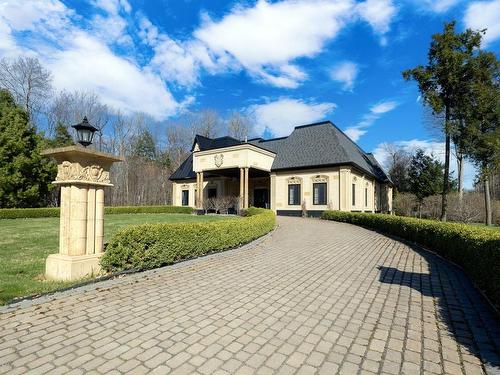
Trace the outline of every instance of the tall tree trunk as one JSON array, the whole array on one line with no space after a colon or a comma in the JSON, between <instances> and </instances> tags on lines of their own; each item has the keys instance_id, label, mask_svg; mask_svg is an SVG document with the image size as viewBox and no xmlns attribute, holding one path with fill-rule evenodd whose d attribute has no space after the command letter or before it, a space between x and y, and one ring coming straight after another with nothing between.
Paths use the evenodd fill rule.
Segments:
<instances>
[{"instance_id":1,"label":"tall tree trunk","mask_svg":"<svg viewBox=\"0 0 500 375\"><path fill-rule=\"evenodd\" d=\"M459 203L459 207L460 211L462 210L463 206L463 190L464 170L464 157L462 153L457 151L458 176L458 190L459 194L458 197Z\"/></svg>"},{"instance_id":2,"label":"tall tree trunk","mask_svg":"<svg viewBox=\"0 0 500 375\"><path fill-rule=\"evenodd\" d=\"M451 140L449 127L450 111L448 106L446 106L445 111L445 157L444 176L442 198L441 216L440 219L442 221L446 221L447 219L448 194L449 190L449 180L450 158L450 150Z\"/></svg>"},{"instance_id":3,"label":"tall tree trunk","mask_svg":"<svg viewBox=\"0 0 500 375\"><path fill-rule=\"evenodd\" d=\"M483 175L484 192L485 204L485 224L488 226L492 225L492 221L491 202L490 191L489 174L486 172L484 172Z\"/></svg>"}]
</instances>

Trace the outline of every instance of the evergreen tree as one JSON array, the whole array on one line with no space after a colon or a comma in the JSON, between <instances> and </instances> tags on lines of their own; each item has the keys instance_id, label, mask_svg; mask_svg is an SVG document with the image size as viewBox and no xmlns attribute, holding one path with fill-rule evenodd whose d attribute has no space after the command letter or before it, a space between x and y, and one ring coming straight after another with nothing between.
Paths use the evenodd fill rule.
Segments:
<instances>
[{"instance_id":1,"label":"evergreen tree","mask_svg":"<svg viewBox=\"0 0 500 375\"><path fill-rule=\"evenodd\" d=\"M450 189L449 181L450 163L450 148L452 135L460 137L454 127L459 121L460 108L463 104L469 78L467 64L480 47L482 32L469 30L459 34L455 33L455 21L445 24L443 34L433 34L428 56L428 62L426 66L420 66L403 72L403 77L407 80L414 79L418 84L425 105L429 106L435 115L444 115L443 131L445 136L445 162L443 178L441 220L446 221L447 215L447 196Z\"/></svg>"},{"instance_id":2,"label":"evergreen tree","mask_svg":"<svg viewBox=\"0 0 500 375\"><path fill-rule=\"evenodd\" d=\"M469 66L472 78L468 93L468 101L464 104L467 129L466 144L467 154L479 168L480 180L483 184L483 189L485 196L485 224L490 226L492 222L492 215L489 178L490 174L499 170L500 164L500 62L493 53L482 51L470 62Z\"/></svg>"},{"instance_id":3,"label":"evergreen tree","mask_svg":"<svg viewBox=\"0 0 500 375\"><path fill-rule=\"evenodd\" d=\"M54 138L49 142L52 148L53 147L61 147L73 145L74 143L73 139L69 132L67 127L63 124L59 122L58 122L54 130L55 134L54 133Z\"/></svg>"},{"instance_id":4,"label":"evergreen tree","mask_svg":"<svg viewBox=\"0 0 500 375\"><path fill-rule=\"evenodd\" d=\"M144 129L137 135L133 141L132 148L132 156L143 158L151 161L155 160L157 155L156 144L153 136L149 130Z\"/></svg>"},{"instance_id":5,"label":"evergreen tree","mask_svg":"<svg viewBox=\"0 0 500 375\"><path fill-rule=\"evenodd\" d=\"M20 107L16 105L11 94L5 90L0 90L0 207L36 207L45 205L48 197L48 193L52 187L51 182L55 177L56 170L47 158L41 156L40 151L42 144L42 140L28 120L28 114Z\"/></svg>"},{"instance_id":6,"label":"evergreen tree","mask_svg":"<svg viewBox=\"0 0 500 375\"><path fill-rule=\"evenodd\" d=\"M424 151L419 149L411 159L410 166L408 173L408 179L410 191L412 193L416 196L418 203L419 217L421 214L421 206L424 199L430 196L441 193L443 186L443 167L441 163L430 156L424 154Z\"/></svg>"}]
</instances>

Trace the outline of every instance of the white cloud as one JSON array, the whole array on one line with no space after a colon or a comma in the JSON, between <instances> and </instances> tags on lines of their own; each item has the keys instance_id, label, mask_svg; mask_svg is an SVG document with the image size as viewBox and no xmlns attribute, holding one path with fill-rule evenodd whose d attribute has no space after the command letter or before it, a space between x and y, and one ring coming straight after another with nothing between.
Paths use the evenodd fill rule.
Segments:
<instances>
[{"instance_id":1,"label":"white cloud","mask_svg":"<svg viewBox=\"0 0 500 375\"><path fill-rule=\"evenodd\" d=\"M390 23L396 12L391 0L370 0L357 4L352 0L286 0L275 2L264 0L258 0L254 7L237 6L221 20L213 20L209 15L205 15L202 25L193 33L196 38L205 44L214 58L226 62L233 60L257 79L278 87L291 88L297 87L307 78L307 74L292 61L298 58L306 57L310 58L322 52L326 42L333 40L346 25L360 19L369 23L376 33L383 34L389 30Z\"/></svg>"},{"instance_id":2,"label":"white cloud","mask_svg":"<svg viewBox=\"0 0 500 375\"><path fill-rule=\"evenodd\" d=\"M363 136L367 131L368 130L361 128L363 127L350 127L345 130L344 133L355 142L357 142L361 136Z\"/></svg>"},{"instance_id":3,"label":"white cloud","mask_svg":"<svg viewBox=\"0 0 500 375\"><path fill-rule=\"evenodd\" d=\"M388 32L390 27L390 24L397 11L396 7L394 5L392 0L367 0L357 5L357 10L361 18L370 24L374 31L380 34L384 34Z\"/></svg>"},{"instance_id":4,"label":"white cloud","mask_svg":"<svg viewBox=\"0 0 500 375\"><path fill-rule=\"evenodd\" d=\"M295 61L299 58L311 58L322 52L326 43L334 39L348 24L361 20L370 23L376 33L382 34L388 31L390 23L396 12L391 0L368 0L358 4L353 0L285 0L274 2L267 0L259 0L251 6L237 5L220 19L215 19L206 13L202 15L201 25L191 35L182 40L176 40L160 31L144 14L139 17L139 36L145 44L153 48L154 54L150 66L165 78L182 86L191 87L198 85L203 68L210 74L245 71L256 80L280 88L295 88L308 79L308 73ZM355 75L351 67L351 72L344 71L341 78L347 86L352 86L352 79L345 78L345 74ZM99 0L116 5L101 5L110 11L116 7L117 0Z\"/></svg>"},{"instance_id":5,"label":"white cloud","mask_svg":"<svg viewBox=\"0 0 500 375\"><path fill-rule=\"evenodd\" d=\"M188 46L190 45L184 46L167 37L163 37L153 48L155 53L150 63L151 67L159 72L164 79L171 82L176 82L184 86L193 86L197 84L199 80L199 64L197 59Z\"/></svg>"},{"instance_id":6,"label":"white cloud","mask_svg":"<svg viewBox=\"0 0 500 375\"><path fill-rule=\"evenodd\" d=\"M105 11L110 14L119 14L122 10L128 13L131 11L131 6L128 0L93 0L92 2L94 6L104 10Z\"/></svg>"},{"instance_id":7,"label":"white cloud","mask_svg":"<svg viewBox=\"0 0 500 375\"><path fill-rule=\"evenodd\" d=\"M93 0L92 2L95 7L100 9L105 12L105 15L97 14L92 17L91 23L91 27L93 30L93 35L98 35L100 39L105 40L107 43L112 44L126 45L128 47L133 46L133 41L131 37L127 32L128 21L121 14L127 15L131 11L131 7L127 0Z\"/></svg>"},{"instance_id":8,"label":"white cloud","mask_svg":"<svg viewBox=\"0 0 500 375\"><path fill-rule=\"evenodd\" d=\"M35 0L19 1L7 0L0 3L0 19L13 29L20 31L28 30L32 29L35 24L42 23L47 27L52 29L63 26L67 19L73 12L58 0Z\"/></svg>"},{"instance_id":9,"label":"white cloud","mask_svg":"<svg viewBox=\"0 0 500 375\"><path fill-rule=\"evenodd\" d=\"M73 89L93 91L99 95L104 103L121 109L126 112L139 111L147 113L159 120L176 113L178 104L169 92L161 78L139 67L126 59L117 56L103 43L85 33L75 33L72 38L72 42L63 49L55 52L47 62L48 66L54 73L54 86L58 89Z\"/></svg>"},{"instance_id":10,"label":"white cloud","mask_svg":"<svg viewBox=\"0 0 500 375\"><path fill-rule=\"evenodd\" d=\"M264 0L259 0L254 8L237 8L218 23L206 16L203 26L194 33L198 38L203 41L215 52L220 54L229 53L244 65L254 67L266 64L281 64L300 56L312 56L320 50L326 40L331 38L340 30L344 23L344 17L351 12L352 2L347 0L335 1L317 0L303 1L283 1L275 3L270 3Z\"/></svg>"},{"instance_id":11,"label":"white cloud","mask_svg":"<svg viewBox=\"0 0 500 375\"><path fill-rule=\"evenodd\" d=\"M285 136L289 134L295 126L306 124L322 120L336 108L335 103L316 103L312 101L307 101L288 98L281 98L275 101L249 107L248 111L254 119L256 125L255 130L260 136L267 130L276 136Z\"/></svg>"},{"instance_id":12,"label":"white cloud","mask_svg":"<svg viewBox=\"0 0 500 375\"><path fill-rule=\"evenodd\" d=\"M375 105L370 108L370 112L374 113L375 114L383 114L389 112L393 110L397 107L398 103L394 101L384 101Z\"/></svg>"},{"instance_id":13,"label":"white cloud","mask_svg":"<svg viewBox=\"0 0 500 375\"><path fill-rule=\"evenodd\" d=\"M382 101L370 107L369 112L363 115L361 121L355 125L347 128L343 131L355 142L362 136L367 133L367 128L369 127L384 114L389 112L393 110L398 106L397 102L390 100L385 100L387 101Z\"/></svg>"},{"instance_id":14,"label":"white cloud","mask_svg":"<svg viewBox=\"0 0 500 375\"><path fill-rule=\"evenodd\" d=\"M492 1L476 1L469 4L465 12L464 21L466 28L481 29L487 28L486 33L483 38L484 44L486 45L500 38L500 0L494 0Z\"/></svg>"},{"instance_id":15,"label":"white cloud","mask_svg":"<svg viewBox=\"0 0 500 375\"><path fill-rule=\"evenodd\" d=\"M441 13L445 13L463 0L410 0L410 2L424 12Z\"/></svg>"},{"instance_id":16,"label":"white cloud","mask_svg":"<svg viewBox=\"0 0 500 375\"><path fill-rule=\"evenodd\" d=\"M411 139L413 140L405 140L393 142L396 147L400 147L413 154L418 149L422 149L426 155L432 156L434 157L444 164L445 158L445 143L432 140ZM464 187L470 190L473 186L474 178L477 174L477 170L473 164L465 160L464 169ZM388 168L389 156L383 144L379 144L372 152L376 158L387 171ZM450 163L450 170L454 178L457 178L458 167L456 157L452 151Z\"/></svg>"},{"instance_id":17,"label":"white cloud","mask_svg":"<svg viewBox=\"0 0 500 375\"><path fill-rule=\"evenodd\" d=\"M11 29L7 24L0 22L0 56L7 57L13 57L21 53L21 49L18 47L14 38L11 34Z\"/></svg>"},{"instance_id":18,"label":"white cloud","mask_svg":"<svg viewBox=\"0 0 500 375\"><path fill-rule=\"evenodd\" d=\"M354 63L349 61L345 61L333 67L330 73L331 78L336 81L343 83L343 90L352 90L359 72L358 66Z\"/></svg>"},{"instance_id":19,"label":"white cloud","mask_svg":"<svg viewBox=\"0 0 500 375\"><path fill-rule=\"evenodd\" d=\"M53 72L53 85L56 90L69 90L92 91L99 95L103 103L120 109L125 112L140 111L159 119L173 115L193 101L189 96L179 103L172 95L160 75L154 72L148 67L141 67L132 56L119 56L108 46L121 41L126 41L128 36L125 29L126 23L120 14L131 12L130 4L125 0L95 0L94 5L106 13L94 17L87 23L57 0L39 0L20 3L16 1L5 1L0 4L0 35L9 37L0 41L0 57L13 55L12 50L37 57ZM24 31L22 39L16 40L13 36L14 31ZM118 22L115 27L110 27L114 22Z\"/></svg>"}]
</instances>

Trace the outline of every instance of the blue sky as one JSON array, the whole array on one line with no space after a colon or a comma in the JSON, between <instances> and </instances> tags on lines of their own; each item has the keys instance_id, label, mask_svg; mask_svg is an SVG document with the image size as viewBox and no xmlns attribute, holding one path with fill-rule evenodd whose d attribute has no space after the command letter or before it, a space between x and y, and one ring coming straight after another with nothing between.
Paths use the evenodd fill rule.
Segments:
<instances>
[{"instance_id":1,"label":"blue sky","mask_svg":"<svg viewBox=\"0 0 500 375\"><path fill-rule=\"evenodd\" d=\"M181 0L148 1L144 0L45 0L31 1L5 0L0 3L0 56L35 55L53 72L55 90L83 90L96 92L103 102L125 112L142 111L163 123L189 110L213 108L224 114L237 110L250 116L254 124L253 135L285 136L297 125L328 119L340 127L365 150L375 152L379 159L384 159L383 143L392 142L411 149L421 147L442 157L442 140L428 130L415 84L402 81L401 71L425 62L431 34L442 31L444 21L457 20L457 28L488 28L484 47L498 53L500 49L500 1L418 0L297 0L221 1ZM471 185L474 172L470 165L467 169L467 186Z\"/></svg>"}]
</instances>

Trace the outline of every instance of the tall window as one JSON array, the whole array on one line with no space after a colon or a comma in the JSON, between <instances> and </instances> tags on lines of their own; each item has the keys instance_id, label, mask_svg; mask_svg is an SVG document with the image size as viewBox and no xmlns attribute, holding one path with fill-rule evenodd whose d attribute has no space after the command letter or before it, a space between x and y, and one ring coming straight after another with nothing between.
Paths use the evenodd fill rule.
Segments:
<instances>
[{"instance_id":1,"label":"tall window","mask_svg":"<svg viewBox=\"0 0 500 375\"><path fill-rule=\"evenodd\" d=\"M289 184L288 187L288 204L291 205L300 205L300 194L301 196L300 189L300 184Z\"/></svg>"},{"instance_id":2,"label":"tall window","mask_svg":"<svg viewBox=\"0 0 500 375\"><path fill-rule=\"evenodd\" d=\"M356 185L354 184L352 184L352 206L355 206L356 204Z\"/></svg>"},{"instance_id":3,"label":"tall window","mask_svg":"<svg viewBox=\"0 0 500 375\"><path fill-rule=\"evenodd\" d=\"M365 188L365 206L368 206L368 188Z\"/></svg>"},{"instance_id":4,"label":"tall window","mask_svg":"<svg viewBox=\"0 0 500 375\"><path fill-rule=\"evenodd\" d=\"M182 205L184 206L188 206L189 204L189 190L182 190Z\"/></svg>"},{"instance_id":5,"label":"tall window","mask_svg":"<svg viewBox=\"0 0 500 375\"><path fill-rule=\"evenodd\" d=\"M313 183L313 204L316 205L326 205L327 199L327 183Z\"/></svg>"}]
</instances>

